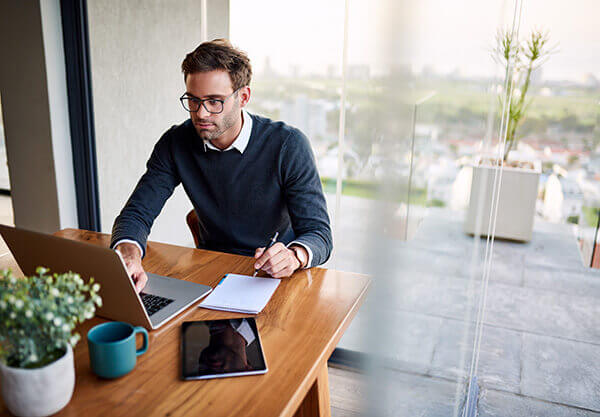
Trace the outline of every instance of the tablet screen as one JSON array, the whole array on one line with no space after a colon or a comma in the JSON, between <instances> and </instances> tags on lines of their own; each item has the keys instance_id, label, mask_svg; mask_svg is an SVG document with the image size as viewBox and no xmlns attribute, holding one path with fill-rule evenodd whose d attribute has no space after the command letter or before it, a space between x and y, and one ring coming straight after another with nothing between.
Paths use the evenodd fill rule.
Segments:
<instances>
[{"instance_id":1,"label":"tablet screen","mask_svg":"<svg viewBox=\"0 0 600 417\"><path fill-rule=\"evenodd\" d=\"M205 321L184 322L182 326L182 379L204 379L222 377L259 374L265 373L267 369L254 317L237 319Z\"/></svg>"}]
</instances>

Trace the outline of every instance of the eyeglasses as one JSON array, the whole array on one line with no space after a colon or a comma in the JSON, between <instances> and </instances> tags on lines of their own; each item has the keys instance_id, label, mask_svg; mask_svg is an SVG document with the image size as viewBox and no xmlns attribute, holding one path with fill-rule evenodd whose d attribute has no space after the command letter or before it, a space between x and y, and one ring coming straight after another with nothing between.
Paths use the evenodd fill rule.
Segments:
<instances>
[{"instance_id":1,"label":"eyeglasses","mask_svg":"<svg viewBox=\"0 0 600 417\"><path fill-rule=\"evenodd\" d=\"M224 111L224 102L236 93L240 89L236 89L233 93L223 99L201 99L191 96L187 95L187 93L180 97L180 100L185 110L189 112L197 112L200 108L201 104L205 109L207 111L212 114L218 114Z\"/></svg>"}]
</instances>

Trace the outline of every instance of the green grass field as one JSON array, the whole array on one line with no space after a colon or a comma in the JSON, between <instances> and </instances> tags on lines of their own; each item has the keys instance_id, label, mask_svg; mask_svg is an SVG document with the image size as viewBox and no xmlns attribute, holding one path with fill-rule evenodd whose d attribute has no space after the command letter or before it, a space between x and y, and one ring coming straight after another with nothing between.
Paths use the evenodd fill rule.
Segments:
<instances>
[{"instance_id":1,"label":"green grass field","mask_svg":"<svg viewBox=\"0 0 600 417\"><path fill-rule=\"evenodd\" d=\"M384 195L382 184L378 183L355 180L344 180L342 184L342 195L351 196L369 199L383 200L399 202L407 202L407 189L405 185L399 185L387 187ZM412 189L411 192L410 204L413 205L425 206L427 203L427 194L425 189ZM321 180L325 194L336 194L336 179L324 177Z\"/></svg>"}]
</instances>

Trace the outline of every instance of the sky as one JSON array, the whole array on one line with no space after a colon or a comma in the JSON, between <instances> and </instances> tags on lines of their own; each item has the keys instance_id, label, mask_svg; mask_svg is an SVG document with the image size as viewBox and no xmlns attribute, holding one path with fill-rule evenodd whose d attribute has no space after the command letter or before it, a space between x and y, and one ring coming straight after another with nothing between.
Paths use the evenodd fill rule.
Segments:
<instances>
[{"instance_id":1,"label":"sky","mask_svg":"<svg viewBox=\"0 0 600 417\"><path fill-rule=\"evenodd\" d=\"M499 69L489 57L497 28L511 26L516 1L498 0L348 0L348 64L353 65L368 65L373 73L384 71L393 63L402 62L418 72L426 66L440 73L448 73L458 70L463 76L489 76ZM234 44L248 52L257 71L261 71L268 56L273 68L280 72L289 72L292 67L298 67L304 73L325 73L330 66L341 67L344 33L344 0L305 0L301 2L289 0L231 0L231 38ZM597 22L600 11L600 0L523 0L522 7L520 33L524 35L536 28L550 31L551 44L557 47L543 71L544 79L558 80L562 79L581 80L586 73L591 73L600 79L600 32Z\"/></svg>"}]
</instances>

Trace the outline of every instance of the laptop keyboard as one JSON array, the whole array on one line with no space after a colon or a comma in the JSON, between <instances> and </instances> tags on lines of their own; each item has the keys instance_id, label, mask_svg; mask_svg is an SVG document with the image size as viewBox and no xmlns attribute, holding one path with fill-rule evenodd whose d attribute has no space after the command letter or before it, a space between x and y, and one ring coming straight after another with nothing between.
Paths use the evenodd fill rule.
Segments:
<instances>
[{"instance_id":1,"label":"laptop keyboard","mask_svg":"<svg viewBox=\"0 0 600 417\"><path fill-rule=\"evenodd\" d=\"M144 293L140 293L140 296L149 317L150 316L162 309L174 301L175 300L155 295Z\"/></svg>"}]
</instances>

